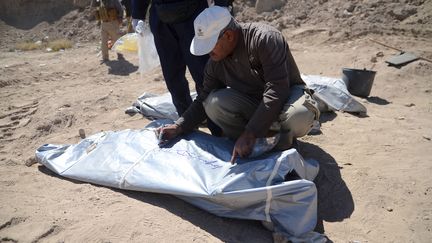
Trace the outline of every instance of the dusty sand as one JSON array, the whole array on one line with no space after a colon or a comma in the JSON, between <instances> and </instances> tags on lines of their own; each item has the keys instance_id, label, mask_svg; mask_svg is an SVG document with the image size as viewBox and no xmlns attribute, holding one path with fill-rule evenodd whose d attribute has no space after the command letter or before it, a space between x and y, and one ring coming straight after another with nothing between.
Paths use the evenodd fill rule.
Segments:
<instances>
[{"instance_id":1,"label":"dusty sand","mask_svg":"<svg viewBox=\"0 0 432 243\"><path fill-rule=\"evenodd\" d=\"M137 73L138 59L133 55L126 55L124 61L117 61L113 52L109 63L100 65L97 42L85 42L63 52L48 53L43 51L9 52L7 46L3 46L0 55L0 242L253 242L272 242L272 234L261 226L259 222L221 218L198 209L170 195L124 191L88 184L59 177L37 163L27 167L34 159L35 149L46 143L64 144L77 143L80 139L78 130L82 128L89 135L101 131L143 128L149 121L139 116L130 117L123 112L143 92L164 93L166 89L159 68L142 77ZM413 62L399 69L387 66L384 61L398 52L370 42L369 37L402 49L432 58L432 43L428 37L397 34L368 33L352 38L334 40L334 28L302 24L283 28L301 73L337 77L341 77L341 69L345 67L374 69L377 73L370 97L357 99L368 108L368 117L361 117L346 113L328 113L321 115L322 134L304 137L300 141L300 152L304 157L319 160L321 168L316 183L319 193L319 208L320 224L317 229L323 230L331 242L429 242L432 238L432 156L431 152L432 144L432 63L421 60Z\"/></svg>"}]
</instances>

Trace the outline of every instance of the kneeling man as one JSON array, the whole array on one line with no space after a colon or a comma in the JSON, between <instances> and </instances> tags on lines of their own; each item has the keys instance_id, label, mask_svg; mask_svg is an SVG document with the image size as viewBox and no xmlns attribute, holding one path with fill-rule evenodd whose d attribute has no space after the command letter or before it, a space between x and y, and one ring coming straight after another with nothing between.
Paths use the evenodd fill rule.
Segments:
<instances>
[{"instance_id":1,"label":"kneeling man","mask_svg":"<svg viewBox=\"0 0 432 243\"><path fill-rule=\"evenodd\" d=\"M199 55L210 54L210 59L205 67L203 89L191 105L174 124L160 129L163 140L169 140L181 134L190 132L206 119L206 115L223 130L223 135L236 141L232 154L231 163L238 156L245 158L251 153L257 138L268 136L272 134L279 133L281 137L275 149L283 150L292 147L294 139L305 135L309 132L313 125L314 120L318 120L319 114L317 103L301 78L299 71L283 35L273 27L259 23L240 24L232 17L227 9L219 6L212 6L204 10L194 21L195 36L191 43L190 50L192 54Z\"/></svg>"}]
</instances>

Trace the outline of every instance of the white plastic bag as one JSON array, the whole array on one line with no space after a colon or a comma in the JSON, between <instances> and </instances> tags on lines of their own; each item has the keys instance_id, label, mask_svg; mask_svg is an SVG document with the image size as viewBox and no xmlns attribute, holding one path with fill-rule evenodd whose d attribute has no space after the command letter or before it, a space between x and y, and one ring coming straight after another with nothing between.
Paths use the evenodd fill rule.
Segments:
<instances>
[{"instance_id":1,"label":"white plastic bag","mask_svg":"<svg viewBox=\"0 0 432 243\"><path fill-rule=\"evenodd\" d=\"M136 30L138 38L138 44L139 66L139 71L142 76L146 72L160 65L158 54L154 43L154 39L152 34L148 25L146 25L141 19L137 25Z\"/></svg>"}]
</instances>

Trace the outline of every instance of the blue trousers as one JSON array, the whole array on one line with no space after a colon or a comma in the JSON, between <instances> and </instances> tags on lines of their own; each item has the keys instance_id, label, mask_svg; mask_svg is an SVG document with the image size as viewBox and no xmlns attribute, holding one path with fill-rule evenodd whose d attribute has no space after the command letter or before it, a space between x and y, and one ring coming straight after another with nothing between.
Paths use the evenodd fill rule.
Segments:
<instances>
[{"instance_id":1,"label":"blue trousers","mask_svg":"<svg viewBox=\"0 0 432 243\"><path fill-rule=\"evenodd\" d=\"M153 4L150 10L150 16L149 20L150 28L154 36L155 45L159 56L162 70L166 85L171 95L175 107L180 117L191 103L190 91L188 81L185 76L186 66L195 82L195 88L199 93L203 84L203 75L205 66L208 60L208 55L202 56L195 56L190 53L190 45L194 35L194 29L193 22L195 18L201 11L205 9L207 5L207 1L202 1L202 6L200 6L192 17L185 21L180 23L169 24L163 23L160 19Z\"/></svg>"},{"instance_id":2,"label":"blue trousers","mask_svg":"<svg viewBox=\"0 0 432 243\"><path fill-rule=\"evenodd\" d=\"M196 17L208 6L206 1L201 1L202 5L198 7L193 16L184 22L171 24L162 23L153 4L150 9L149 25L154 37L155 44L159 57L163 74L167 88L171 95L173 103L176 108L178 115L181 116L192 102L188 81L185 76L186 68L187 67L195 83L195 90L199 93L203 86L204 69L209 57L208 55L200 56L195 56L190 53L190 45L195 33L193 23ZM207 126L213 135L220 136L223 131L208 118Z\"/></svg>"}]
</instances>

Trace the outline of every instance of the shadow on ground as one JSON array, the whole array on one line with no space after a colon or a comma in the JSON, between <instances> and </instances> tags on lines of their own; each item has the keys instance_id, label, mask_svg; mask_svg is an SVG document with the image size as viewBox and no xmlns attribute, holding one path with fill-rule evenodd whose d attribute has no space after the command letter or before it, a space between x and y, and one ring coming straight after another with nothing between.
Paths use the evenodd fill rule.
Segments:
<instances>
[{"instance_id":1,"label":"shadow on ground","mask_svg":"<svg viewBox=\"0 0 432 243\"><path fill-rule=\"evenodd\" d=\"M320 115L319 119L321 123L329 122L330 121L334 120L337 116L338 115L334 112L322 112Z\"/></svg>"},{"instance_id":2,"label":"shadow on ground","mask_svg":"<svg viewBox=\"0 0 432 243\"><path fill-rule=\"evenodd\" d=\"M118 56L120 57L116 60L111 60L104 62L109 68L108 69L108 74L123 76L127 76L132 73L137 71L138 70L138 66L136 66L127 60L122 56Z\"/></svg>"},{"instance_id":3,"label":"shadow on ground","mask_svg":"<svg viewBox=\"0 0 432 243\"><path fill-rule=\"evenodd\" d=\"M299 141L300 147L300 152L305 159L313 158L319 162L320 169L318 175L314 181L318 191L318 217L319 221L315 230L316 232L324 233L323 221L332 222L339 222L351 216L355 208L353 199L350 191L343 179L342 179L339 166L333 157L321 148L313 144Z\"/></svg>"},{"instance_id":4,"label":"shadow on ground","mask_svg":"<svg viewBox=\"0 0 432 243\"><path fill-rule=\"evenodd\" d=\"M390 102L385 99L375 96L370 96L372 97L368 97L367 100L368 102L373 103L379 105L387 105L391 103L392 102Z\"/></svg>"},{"instance_id":5,"label":"shadow on ground","mask_svg":"<svg viewBox=\"0 0 432 243\"><path fill-rule=\"evenodd\" d=\"M264 228L259 221L233 219L216 216L205 211L195 207L188 203L171 195L135 192L129 191L117 190L125 195L140 201L159 207L163 208L172 213L188 221L217 238L223 242L273 242L272 233Z\"/></svg>"},{"instance_id":6,"label":"shadow on ground","mask_svg":"<svg viewBox=\"0 0 432 243\"><path fill-rule=\"evenodd\" d=\"M113 188L109 188L115 191L123 194L129 197L154 206L162 208L188 221L217 238L223 242L239 242L258 243L273 242L272 233L264 228L259 221L234 219L219 217L200 209L178 198L171 195L144 192L130 191ZM63 177L53 172L44 166L38 166L39 171L50 176L80 184L87 184L89 183ZM93 183L92 185L99 187L104 187Z\"/></svg>"}]
</instances>

